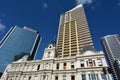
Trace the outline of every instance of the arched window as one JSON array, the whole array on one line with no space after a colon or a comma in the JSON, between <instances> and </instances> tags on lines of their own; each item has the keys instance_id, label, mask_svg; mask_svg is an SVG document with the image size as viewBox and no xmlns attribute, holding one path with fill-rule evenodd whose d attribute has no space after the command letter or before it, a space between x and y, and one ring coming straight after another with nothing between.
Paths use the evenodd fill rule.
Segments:
<instances>
[{"instance_id":1,"label":"arched window","mask_svg":"<svg viewBox=\"0 0 120 80\"><path fill-rule=\"evenodd\" d=\"M71 69L74 69L74 62L71 62Z\"/></svg>"},{"instance_id":2,"label":"arched window","mask_svg":"<svg viewBox=\"0 0 120 80\"><path fill-rule=\"evenodd\" d=\"M57 63L56 68L57 69L59 69L59 63Z\"/></svg>"},{"instance_id":3,"label":"arched window","mask_svg":"<svg viewBox=\"0 0 120 80\"><path fill-rule=\"evenodd\" d=\"M40 68L40 65L38 65L37 70L41 69Z\"/></svg>"},{"instance_id":4,"label":"arched window","mask_svg":"<svg viewBox=\"0 0 120 80\"><path fill-rule=\"evenodd\" d=\"M63 69L67 69L67 65L68 64L64 63Z\"/></svg>"}]
</instances>

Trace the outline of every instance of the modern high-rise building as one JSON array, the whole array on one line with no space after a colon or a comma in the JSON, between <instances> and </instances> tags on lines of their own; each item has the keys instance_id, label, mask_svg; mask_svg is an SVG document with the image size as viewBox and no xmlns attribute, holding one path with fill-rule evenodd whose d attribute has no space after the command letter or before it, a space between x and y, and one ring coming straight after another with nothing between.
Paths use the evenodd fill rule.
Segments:
<instances>
[{"instance_id":1,"label":"modern high-rise building","mask_svg":"<svg viewBox=\"0 0 120 80\"><path fill-rule=\"evenodd\" d=\"M105 52L109 63L114 77L115 79L116 80L120 80L120 74L117 72L120 72L120 71L117 70L120 70L120 67L117 68L117 66L119 66L117 63L118 60L119 62L120 58L120 36L117 34L113 35L108 35L104 37L101 38L101 41L103 45L104 49Z\"/></svg>"},{"instance_id":2,"label":"modern high-rise building","mask_svg":"<svg viewBox=\"0 0 120 80\"><path fill-rule=\"evenodd\" d=\"M8 64L10 64L12 62L16 55L21 55L19 54L24 53L29 54L23 58L26 60L28 59L28 55L29 55L29 59L34 59L35 56L40 42L41 38L40 34L35 30L31 29L27 27L25 27L21 28L16 26L14 27L13 27L9 30L5 36L1 41L0 44L0 72L4 71L4 70Z\"/></svg>"},{"instance_id":3,"label":"modern high-rise building","mask_svg":"<svg viewBox=\"0 0 120 80\"><path fill-rule=\"evenodd\" d=\"M88 25L84 11L83 7L82 5L78 5L78 6L68 11L63 14L61 14L60 19L58 34L57 45L59 57L75 56L76 54L80 54L80 52L84 46L85 46L89 45L93 47L93 45L90 33L88 26Z\"/></svg>"}]
</instances>

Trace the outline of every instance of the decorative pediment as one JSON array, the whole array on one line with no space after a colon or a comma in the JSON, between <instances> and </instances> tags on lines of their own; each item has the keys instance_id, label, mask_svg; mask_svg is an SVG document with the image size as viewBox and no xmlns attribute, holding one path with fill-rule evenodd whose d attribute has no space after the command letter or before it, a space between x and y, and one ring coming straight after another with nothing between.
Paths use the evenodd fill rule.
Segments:
<instances>
[{"instance_id":1,"label":"decorative pediment","mask_svg":"<svg viewBox=\"0 0 120 80\"><path fill-rule=\"evenodd\" d=\"M81 51L82 54L85 55L94 55L96 51L92 46L87 45L86 47L85 45Z\"/></svg>"},{"instance_id":2,"label":"decorative pediment","mask_svg":"<svg viewBox=\"0 0 120 80\"><path fill-rule=\"evenodd\" d=\"M89 50L87 51L86 51L82 54L85 55L95 55L95 52Z\"/></svg>"}]
</instances>

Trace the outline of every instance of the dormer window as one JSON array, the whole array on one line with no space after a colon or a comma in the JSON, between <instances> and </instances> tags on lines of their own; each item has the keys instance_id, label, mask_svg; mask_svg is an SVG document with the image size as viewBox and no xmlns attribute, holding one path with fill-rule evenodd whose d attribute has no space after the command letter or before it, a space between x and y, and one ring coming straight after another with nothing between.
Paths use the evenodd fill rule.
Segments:
<instances>
[{"instance_id":1,"label":"dormer window","mask_svg":"<svg viewBox=\"0 0 120 80\"><path fill-rule=\"evenodd\" d=\"M50 53L49 51L47 56L49 59L50 55L51 51Z\"/></svg>"}]
</instances>

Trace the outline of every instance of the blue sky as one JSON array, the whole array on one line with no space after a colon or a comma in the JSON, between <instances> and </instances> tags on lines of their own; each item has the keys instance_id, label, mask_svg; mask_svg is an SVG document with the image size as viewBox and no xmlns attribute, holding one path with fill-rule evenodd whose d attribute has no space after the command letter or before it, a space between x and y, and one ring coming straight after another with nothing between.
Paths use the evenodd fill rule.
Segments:
<instances>
[{"instance_id":1,"label":"blue sky","mask_svg":"<svg viewBox=\"0 0 120 80\"><path fill-rule=\"evenodd\" d=\"M36 59L41 59L42 55L43 55L44 49L51 41L53 41L55 36L57 36L58 27L60 15L61 14L71 9L77 5L81 4L80 3L84 4L84 7L87 19L91 33L94 45L97 50L102 50L102 47L100 42L100 38L106 35L115 34L119 34L120 32L120 0L0 0L0 41L6 33L11 27L16 25L21 27L26 26L38 30L42 37L42 39L38 53Z\"/></svg>"}]
</instances>

